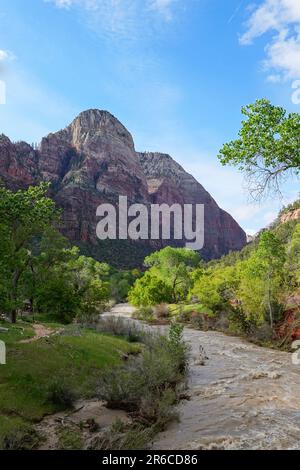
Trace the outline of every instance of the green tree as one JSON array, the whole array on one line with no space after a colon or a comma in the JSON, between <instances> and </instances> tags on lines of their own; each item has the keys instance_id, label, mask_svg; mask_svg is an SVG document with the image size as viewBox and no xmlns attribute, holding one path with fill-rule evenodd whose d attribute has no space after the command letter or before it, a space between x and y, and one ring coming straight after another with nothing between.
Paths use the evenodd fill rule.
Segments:
<instances>
[{"instance_id":1,"label":"green tree","mask_svg":"<svg viewBox=\"0 0 300 470\"><path fill-rule=\"evenodd\" d=\"M272 105L268 100L262 99L242 108L242 114L247 117L242 123L238 139L225 144L220 151L219 159L223 165L230 164L238 167L245 175L248 181L250 191L254 197L259 198L271 191L280 191L280 185L283 178L289 174L299 175L300 167L300 115L296 113L288 114L283 108Z\"/></svg>"},{"instance_id":2,"label":"green tree","mask_svg":"<svg viewBox=\"0 0 300 470\"><path fill-rule=\"evenodd\" d=\"M300 223L298 223L293 230L291 239L288 245L286 266L285 267L288 278L288 284L292 289L296 289L300 284Z\"/></svg>"},{"instance_id":3,"label":"green tree","mask_svg":"<svg viewBox=\"0 0 300 470\"><path fill-rule=\"evenodd\" d=\"M135 306L151 306L156 305L162 303L171 303L173 298L172 295L172 290L170 286L166 282L155 275L155 273L150 270L145 273L144 276L137 280L132 288L129 292L128 299L131 304Z\"/></svg>"},{"instance_id":4,"label":"green tree","mask_svg":"<svg viewBox=\"0 0 300 470\"><path fill-rule=\"evenodd\" d=\"M197 252L184 248L177 248L167 247L145 258L144 264L150 268L150 272L163 281L170 288L172 297L172 303L177 303L177 302L185 299L193 283L192 272L200 263L200 257Z\"/></svg>"},{"instance_id":5,"label":"green tree","mask_svg":"<svg viewBox=\"0 0 300 470\"><path fill-rule=\"evenodd\" d=\"M196 272L195 282L191 292L191 296L197 296L200 302L207 307L215 311L219 309L234 298L237 284L236 274L236 270L234 266L227 266L225 267L217 265L216 267L208 268L208 269Z\"/></svg>"},{"instance_id":6,"label":"green tree","mask_svg":"<svg viewBox=\"0 0 300 470\"><path fill-rule=\"evenodd\" d=\"M264 316L264 312L268 312L270 325L273 329L274 321L275 308L280 302L280 295L283 287L284 275L284 265L286 258L285 247L272 231L267 231L262 233L257 250L251 255L249 259L240 265L240 281L239 295L244 309L248 312L248 316L256 315L258 321L262 321Z\"/></svg>"},{"instance_id":7,"label":"green tree","mask_svg":"<svg viewBox=\"0 0 300 470\"><path fill-rule=\"evenodd\" d=\"M76 246L70 249L63 249L56 252L52 249L50 257L50 252L42 252L36 260L35 267L35 282L30 284L35 286L34 303L38 311L52 314L58 321L69 322L76 316L89 320L96 312L100 313L101 308L109 298L110 291L108 279L109 271L109 266L87 257L79 256L79 250Z\"/></svg>"},{"instance_id":8,"label":"green tree","mask_svg":"<svg viewBox=\"0 0 300 470\"><path fill-rule=\"evenodd\" d=\"M18 307L22 305L23 299L19 297L19 288L20 282L32 259L35 242L54 222L58 221L58 212L53 201L46 196L48 188L48 184L42 184L36 187L31 187L26 190L20 190L15 193L3 187L0 187L0 235L3 242L0 254L0 261L1 285L2 299L1 304L10 315L13 323L16 322Z\"/></svg>"},{"instance_id":9,"label":"green tree","mask_svg":"<svg viewBox=\"0 0 300 470\"><path fill-rule=\"evenodd\" d=\"M113 299L117 302L121 302L127 300L128 294L130 290L134 284L137 279L141 277L142 273L137 269L135 269L128 271L123 271L113 272L110 277L111 295Z\"/></svg>"}]
</instances>

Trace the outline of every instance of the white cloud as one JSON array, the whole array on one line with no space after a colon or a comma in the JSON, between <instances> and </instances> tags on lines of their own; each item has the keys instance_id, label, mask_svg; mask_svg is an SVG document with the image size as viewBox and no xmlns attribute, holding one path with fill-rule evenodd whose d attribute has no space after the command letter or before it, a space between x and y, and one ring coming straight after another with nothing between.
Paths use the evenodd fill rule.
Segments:
<instances>
[{"instance_id":1,"label":"white cloud","mask_svg":"<svg viewBox=\"0 0 300 470\"><path fill-rule=\"evenodd\" d=\"M0 49L0 62L5 61L9 58L9 53L7 51L3 50Z\"/></svg>"},{"instance_id":2,"label":"white cloud","mask_svg":"<svg viewBox=\"0 0 300 470\"><path fill-rule=\"evenodd\" d=\"M90 25L94 25L108 33L125 37L133 34L136 28L142 31L147 21L155 19L155 17L163 19L165 21L170 21L173 17L173 9L175 4L182 0L44 0L45 2L55 4L56 7L63 9L68 9L76 7L84 11L84 13L89 15L89 19Z\"/></svg>"},{"instance_id":3,"label":"white cloud","mask_svg":"<svg viewBox=\"0 0 300 470\"><path fill-rule=\"evenodd\" d=\"M149 9L155 11L156 11L160 14L168 21L172 19L172 7L176 0L149 0Z\"/></svg>"},{"instance_id":4,"label":"white cloud","mask_svg":"<svg viewBox=\"0 0 300 470\"><path fill-rule=\"evenodd\" d=\"M275 77L278 82L278 73L280 74L281 79L291 79L300 77L300 0L264 0L262 4L254 9L247 23L247 29L240 39L240 43L244 45L251 44L257 38L267 33L273 33L273 36L268 43L265 49L267 58L266 56L265 64L266 68L279 72L271 77Z\"/></svg>"},{"instance_id":5,"label":"white cloud","mask_svg":"<svg viewBox=\"0 0 300 470\"><path fill-rule=\"evenodd\" d=\"M247 229L246 227L245 231L247 235L251 236L255 236L257 232L256 230L252 229Z\"/></svg>"},{"instance_id":6,"label":"white cloud","mask_svg":"<svg viewBox=\"0 0 300 470\"><path fill-rule=\"evenodd\" d=\"M55 3L57 7L62 8L67 8L71 7L74 3L74 0L46 0L47 2L49 1Z\"/></svg>"}]
</instances>

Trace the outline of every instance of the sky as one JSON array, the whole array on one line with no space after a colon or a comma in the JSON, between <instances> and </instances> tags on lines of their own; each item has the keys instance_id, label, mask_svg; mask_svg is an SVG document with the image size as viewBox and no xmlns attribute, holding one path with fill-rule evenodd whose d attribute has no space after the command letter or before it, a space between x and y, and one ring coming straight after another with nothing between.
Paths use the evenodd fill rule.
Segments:
<instances>
[{"instance_id":1,"label":"sky","mask_svg":"<svg viewBox=\"0 0 300 470\"><path fill-rule=\"evenodd\" d=\"M258 203L251 200L242 176L236 169L222 166L216 156L224 143L236 138L241 122L241 107L264 97L292 112L300 112L300 0L133 0L16 0L0 0L0 132L9 136L13 141L24 140L30 143L39 142L43 136L65 127L83 110L91 108L107 109L118 118L132 134L138 151L157 151L169 153L207 189L222 208L230 212L248 233L252 234L272 221L281 207L297 198L299 191L299 181L290 179L284 184L282 198L271 198ZM4 83L6 92L3 100Z\"/></svg>"}]
</instances>

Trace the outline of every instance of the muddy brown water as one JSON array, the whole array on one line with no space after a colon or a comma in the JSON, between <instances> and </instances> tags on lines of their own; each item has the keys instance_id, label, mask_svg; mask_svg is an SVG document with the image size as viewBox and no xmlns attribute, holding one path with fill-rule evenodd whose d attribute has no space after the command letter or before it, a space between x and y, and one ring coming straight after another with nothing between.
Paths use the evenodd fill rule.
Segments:
<instances>
[{"instance_id":1,"label":"muddy brown water","mask_svg":"<svg viewBox=\"0 0 300 470\"><path fill-rule=\"evenodd\" d=\"M171 424L165 432L159 434L152 448L168 450L229 449L300 449L300 366L292 365L291 354L259 347L238 338L229 336L216 332L202 332L185 328L184 339L190 346L190 369L188 383L188 394L191 399L182 401L178 407L179 421ZM132 307L123 304L115 306L110 314L129 318L133 311ZM199 352L199 346L203 347L208 358L202 366Z\"/></svg>"}]
</instances>

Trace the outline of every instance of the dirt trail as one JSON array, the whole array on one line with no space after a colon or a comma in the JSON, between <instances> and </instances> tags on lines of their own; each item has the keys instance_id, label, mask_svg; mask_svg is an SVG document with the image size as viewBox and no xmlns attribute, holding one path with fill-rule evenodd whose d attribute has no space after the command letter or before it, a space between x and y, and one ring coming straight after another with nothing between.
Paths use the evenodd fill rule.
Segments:
<instances>
[{"instance_id":1,"label":"dirt trail","mask_svg":"<svg viewBox=\"0 0 300 470\"><path fill-rule=\"evenodd\" d=\"M300 366L292 365L291 354L258 347L239 338L227 336L217 332L202 332L185 328L184 333L185 340L190 346L189 400L184 400L178 408L180 420L171 424L167 431L158 435L153 446L158 449L300 449ZM129 317L133 310L129 305L116 305L110 313L115 315ZM199 351L201 345L204 349L208 358L202 366Z\"/></svg>"},{"instance_id":2,"label":"dirt trail","mask_svg":"<svg viewBox=\"0 0 300 470\"><path fill-rule=\"evenodd\" d=\"M36 341L42 338L50 335L56 332L55 330L48 328L47 329L44 325L38 324L33 324L33 327L35 334L33 337L19 342L23 344L30 343L31 343Z\"/></svg>"}]
</instances>

